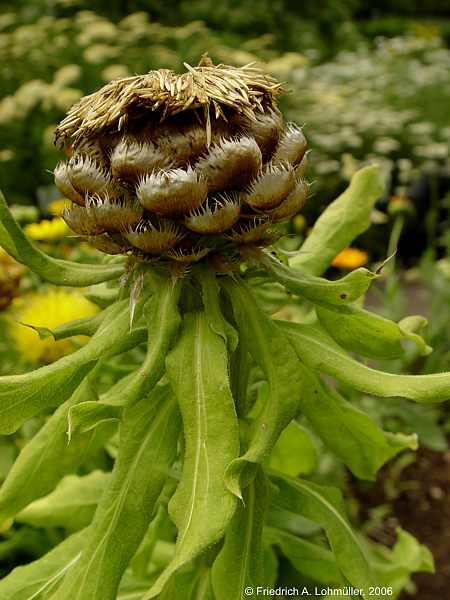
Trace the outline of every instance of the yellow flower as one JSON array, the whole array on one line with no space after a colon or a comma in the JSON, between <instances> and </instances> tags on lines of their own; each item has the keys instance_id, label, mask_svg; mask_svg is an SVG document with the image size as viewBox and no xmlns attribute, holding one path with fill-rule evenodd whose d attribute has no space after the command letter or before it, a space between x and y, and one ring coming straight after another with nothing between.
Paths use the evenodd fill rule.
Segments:
<instances>
[{"instance_id":1,"label":"yellow flower","mask_svg":"<svg viewBox=\"0 0 450 600\"><path fill-rule=\"evenodd\" d=\"M89 339L85 336L76 336L72 338L56 341L51 337L41 340L37 332L24 324L51 329L69 321L94 316L98 311L98 307L78 293L55 289L42 293L31 294L13 302L15 320L10 323L10 333L17 350L30 361L37 362L50 363L71 352L80 344L85 343Z\"/></svg>"},{"instance_id":2,"label":"yellow flower","mask_svg":"<svg viewBox=\"0 0 450 600\"><path fill-rule=\"evenodd\" d=\"M367 264L368 260L368 253L362 250L356 248L348 247L341 251L332 261L331 265L337 268L347 270L352 270L363 266Z\"/></svg>"},{"instance_id":3,"label":"yellow flower","mask_svg":"<svg viewBox=\"0 0 450 600\"><path fill-rule=\"evenodd\" d=\"M296 233L302 233L307 225L307 223L306 219L303 215L299 214L292 219L293 226Z\"/></svg>"},{"instance_id":4,"label":"yellow flower","mask_svg":"<svg viewBox=\"0 0 450 600\"><path fill-rule=\"evenodd\" d=\"M395 216L401 214L405 214L414 215L415 211L414 206L412 202L407 196L402 196L394 195L389 198L388 208L388 212L391 216Z\"/></svg>"},{"instance_id":5,"label":"yellow flower","mask_svg":"<svg viewBox=\"0 0 450 600\"><path fill-rule=\"evenodd\" d=\"M25 226L24 230L28 237L34 240L41 241L53 241L62 239L70 230L65 222L60 216L51 220L43 220L38 223L33 223Z\"/></svg>"},{"instance_id":6,"label":"yellow flower","mask_svg":"<svg viewBox=\"0 0 450 600\"><path fill-rule=\"evenodd\" d=\"M71 201L67 199L62 197L53 201L49 203L48 208L49 212L55 217L60 217L62 214L65 208L70 208L72 203Z\"/></svg>"}]
</instances>

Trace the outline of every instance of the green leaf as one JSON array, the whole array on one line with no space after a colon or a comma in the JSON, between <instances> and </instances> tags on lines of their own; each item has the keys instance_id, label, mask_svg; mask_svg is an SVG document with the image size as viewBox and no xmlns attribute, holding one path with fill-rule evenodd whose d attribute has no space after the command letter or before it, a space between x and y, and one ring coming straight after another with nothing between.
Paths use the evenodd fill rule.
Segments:
<instances>
[{"instance_id":1,"label":"green leaf","mask_svg":"<svg viewBox=\"0 0 450 600\"><path fill-rule=\"evenodd\" d=\"M123 415L118 456L112 473L110 485L103 494L93 520L82 556L52 598L56 600L105 600L115 600L118 586L122 575L144 536L150 522L156 502L161 491L176 453L179 429L178 411L169 386L157 386L150 397L144 399L132 407L126 408Z\"/></svg>"},{"instance_id":2,"label":"green leaf","mask_svg":"<svg viewBox=\"0 0 450 600\"><path fill-rule=\"evenodd\" d=\"M26 421L36 415L65 401L73 392L100 357L104 358L123 352L129 348L130 340L135 343L129 332L127 300L119 302L105 310L104 319L97 332L86 345L73 353L60 359L54 363L22 375L6 376L0 378L0 433L5 434L13 433Z\"/></svg>"},{"instance_id":3,"label":"green leaf","mask_svg":"<svg viewBox=\"0 0 450 600\"><path fill-rule=\"evenodd\" d=\"M203 574L198 567L196 568L187 570L175 575L168 583L164 590L159 594L158 600L172 600L176 598L178 600L197 600L197 597L195 593L201 577Z\"/></svg>"},{"instance_id":4,"label":"green leaf","mask_svg":"<svg viewBox=\"0 0 450 600\"><path fill-rule=\"evenodd\" d=\"M0 581L0 600L40 600L43 594L53 590L59 583L64 575L71 570L80 558L86 537L86 529L70 536L41 558L24 566L16 567L10 574Z\"/></svg>"},{"instance_id":5,"label":"green leaf","mask_svg":"<svg viewBox=\"0 0 450 600\"><path fill-rule=\"evenodd\" d=\"M272 452L270 460L270 467L284 474L294 477L301 474L305 475L311 473L316 467L318 463L317 451L307 432L301 428L299 424L294 421L292 421L281 434Z\"/></svg>"},{"instance_id":6,"label":"green leaf","mask_svg":"<svg viewBox=\"0 0 450 600\"><path fill-rule=\"evenodd\" d=\"M91 522L99 500L110 479L110 474L102 471L94 471L83 477L72 475L65 476L52 493L34 502L16 516L16 521L36 527L50 528L55 527L62 527L72 531L84 528Z\"/></svg>"},{"instance_id":7,"label":"green leaf","mask_svg":"<svg viewBox=\"0 0 450 600\"><path fill-rule=\"evenodd\" d=\"M98 401L86 401L75 405L68 410L67 429L68 443L70 444L73 435L77 433L87 433L101 424L109 423L120 419L121 411L119 407L105 404Z\"/></svg>"},{"instance_id":8,"label":"green leaf","mask_svg":"<svg viewBox=\"0 0 450 600\"><path fill-rule=\"evenodd\" d=\"M243 592L246 587L251 587L255 589L263 584L263 560L262 533L268 493L266 480L263 471L259 469L252 483L247 486L243 492L244 502L240 503L225 537L225 542L212 567L212 583L216 600L241 600L244 596ZM246 597L256 598L257 596L256 592Z\"/></svg>"},{"instance_id":9,"label":"green leaf","mask_svg":"<svg viewBox=\"0 0 450 600\"><path fill-rule=\"evenodd\" d=\"M84 319L76 320L65 323L51 329L44 327L40 327L25 323L20 323L36 331L41 339L44 340L50 338L57 340L65 339L69 337L81 335L88 336L93 336L97 331L103 321L105 316L104 312L101 312L94 316Z\"/></svg>"},{"instance_id":10,"label":"green leaf","mask_svg":"<svg viewBox=\"0 0 450 600\"><path fill-rule=\"evenodd\" d=\"M183 420L185 443L185 453L181 481L169 504L169 513L178 529L178 534L175 557L144 599L153 598L161 592L170 578L182 567L223 536L236 508L236 500L226 487L224 481L226 467L239 453L238 423L228 381L228 356L225 340L210 328L205 313L187 313L184 319L180 339L167 358L167 375L177 397Z\"/></svg>"},{"instance_id":11,"label":"green leaf","mask_svg":"<svg viewBox=\"0 0 450 600\"><path fill-rule=\"evenodd\" d=\"M241 280L237 282L227 278L223 285L231 300L239 334L239 338L249 350L255 362L263 371L269 387L268 399L263 410L253 425L248 449L244 455L232 461L227 469L226 482L229 489L237 496L241 497L241 486L246 485L253 475L258 464L267 459L282 431L290 422L298 411L301 382L298 369L298 360L289 342L272 320L261 311L255 301L250 290Z\"/></svg>"},{"instance_id":12,"label":"green leaf","mask_svg":"<svg viewBox=\"0 0 450 600\"><path fill-rule=\"evenodd\" d=\"M130 567L136 575L143 578L147 576L153 552L164 524L168 518L166 508L159 503L156 514L151 522L143 539L138 549L130 563ZM162 495L164 495L164 491L163 489Z\"/></svg>"},{"instance_id":13,"label":"green leaf","mask_svg":"<svg viewBox=\"0 0 450 600\"><path fill-rule=\"evenodd\" d=\"M23 232L11 213L4 197L0 190L0 245L12 256L18 261L24 264L44 279L57 285L74 286L85 286L120 277L124 272L123 264L95 265L81 264L54 258L49 256L36 247Z\"/></svg>"},{"instance_id":14,"label":"green leaf","mask_svg":"<svg viewBox=\"0 0 450 600\"><path fill-rule=\"evenodd\" d=\"M409 339L415 342L420 353L424 355L429 354L432 349L426 344L421 336L410 332L402 327L402 323L398 324L354 305L334 307L316 306L316 312L322 326L339 345L348 350L369 358L382 359L390 359L402 357L405 353L400 341ZM423 321L421 317L410 317L407 319L414 319L414 324L417 324L416 319Z\"/></svg>"},{"instance_id":15,"label":"green leaf","mask_svg":"<svg viewBox=\"0 0 450 600\"><path fill-rule=\"evenodd\" d=\"M441 413L438 408L431 405L412 404L402 398L394 399L370 398L366 397L362 399L363 405L363 409L373 416L374 418L383 422L387 420L391 423L395 423L395 427L402 431L411 431L418 435L420 444L426 447L439 452L445 452L449 447L446 437L445 432L439 422L441 417Z\"/></svg>"},{"instance_id":16,"label":"green leaf","mask_svg":"<svg viewBox=\"0 0 450 600\"><path fill-rule=\"evenodd\" d=\"M250 411L253 404L253 400L251 396L248 392L248 386L252 365L249 351L245 343L244 339L240 339L235 351L232 353L230 363L230 380L232 392L236 407L236 411L239 418L245 417Z\"/></svg>"},{"instance_id":17,"label":"green leaf","mask_svg":"<svg viewBox=\"0 0 450 600\"><path fill-rule=\"evenodd\" d=\"M299 358L311 368L328 374L360 391L382 397L402 397L419 402L428 403L440 402L450 399L450 373L441 373L425 375L400 375L382 372L366 366L353 359L322 329L316 325L308 325L279 321L278 325L287 335Z\"/></svg>"},{"instance_id":18,"label":"green leaf","mask_svg":"<svg viewBox=\"0 0 450 600\"><path fill-rule=\"evenodd\" d=\"M391 597L395 600L410 582L410 578L413 573L420 572L435 573L433 558L428 548L422 545L410 534L400 528L397 528L397 542L392 550L385 547L372 544L368 547L371 554L371 560L377 581L377 585L382 586L392 586L393 590Z\"/></svg>"},{"instance_id":19,"label":"green leaf","mask_svg":"<svg viewBox=\"0 0 450 600\"><path fill-rule=\"evenodd\" d=\"M144 307L144 317L146 322L148 334L148 343L146 357L142 364L127 380L126 397L128 402L132 404L149 393L164 374L166 357L173 342L181 321L178 309L178 304L182 283L182 279L166 275L158 280L159 285ZM112 389L104 395L103 401L107 404L120 404L123 397L123 391L120 386Z\"/></svg>"},{"instance_id":20,"label":"green leaf","mask_svg":"<svg viewBox=\"0 0 450 600\"><path fill-rule=\"evenodd\" d=\"M274 588L278 577L279 565L279 560L278 556L272 547L266 544L265 544L264 548L263 563L263 584L267 587Z\"/></svg>"},{"instance_id":21,"label":"green leaf","mask_svg":"<svg viewBox=\"0 0 450 600\"><path fill-rule=\"evenodd\" d=\"M398 325L402 332L405 338L414 342L421 355L425 356L431 353L433 349L427 345L424 339L417 332L422 330L428 323L427 319L420 315L412 315L404 318L398 323Z\"/></svg>"},{"instance_id":22,"label":"green leaf","mask_svg":"<svg viewBox=\"0 0 450 600\"><path fill-rule=\"evenodd\" d=\"M111 287L110 282L104 282L91 286L84 292L84 295L88 300L97 305L101 308L106 308L119 299L119 291L120 291L118 287Z\"/></svg>"},{"instance_id":23,"label":"green leaf","mask_svg":"<svg viewBox=\"0 0 450 600\"><path fill-rule=\"evenodd\" d=\"M378 166L374 165L363 168L355 173L348 188L333 202L324 211L316 222L312 231L303 244L298 254L290 260L291 266L300 267L315 275L320 275L325 272L336 255L347 246L370 226L370 215L375 203L382 195L385 187L380 175Z\"/></svg>"},{"instance_id":24,"label":"green leaf","mask_svg":"<svg viewBox=\"0 0 450 600\"><path fill-rule=\"evenodd\" d=\"M279 529L265 528L264 533L265 542L277 546L298 572L307 578L312 579L324 585L334 585L346 583L336 563L336 559L331 551L324 547L313 543Z\"/></svg>"},{"instance_id":25,"label":"green leaf","mask_svg":"<svg viewBox=\"0 0 450 600\"><path fill-rule=\"evenodd\" d=\"M200 282L202 289L202 296L206 317L212 330L223 338L227 344L230 354L236 350L238 343L238 336L236 331L228 322L223 315L220 305L220 288L213 270L208 267L199 267L195 272Z\"/></svg>"},{"instance_id":26,"label":"green leaf","mask_svg":"<svg viewBox=\"0 0 450 600\"><path fill-rule=\"evenodd\" d=\"M80 355L76 352L68 356L61 358L56 363L38 369L27 374L14 376L5 376L0 378L0 434L10 434L14 432L25 422L35 416L65 401L76 389L90 370L95 366L95 358L88 360L80 360Z\"/></svg>"},{"instance_id":27,"label":"green leaf","mask_svg":"<svg viewBox=\"0 0 450 600\"><path fill-rule=\"evenodd\" d=\"M364 590L367 597L369 597L369 586L375 583L368 559L345 515L344 503L340 491L336 488L326 487L302 480L278 476L273 476L272 480L278 488L279 493L274 499L274 503L282 508L299 514L318 523L324 528L338 567L346 579L353 585ZM329 584L333 583L331 571Z\"/></svg>"},{"instance_id":28,"label":"green leaf","mask_svg":"<svg viewBox=\"0 0 450 600\"><path fill-rule=\"evenodd\" d=\"M301 372L304 389L300 402L301 410L325 445L333 451L350 469L357 477L368 480L375 480L378 470L390 459L404 449L417 449L417 439L415 435L408 436L388 434L381 430L370 417L347 402L333 387L329 386L312 371L300 363L299 368Z\"/></svg>"},{"instance_id":29,"label":"green leaf","mask_svg":"<svg viewBox=\"0 0 450 600\"><path fill-rule=\"evenodd\" d=\"M269 272L273 278L291 292L303 297L316 304L327 306L342 306L353 302L365 294L372 282L379 275L364 268L356 269L338 280L329 280L311 275L307 271L285 266L266 252L260 251L258 255L259 261Z\"/></svg>"},{"instance_id":30,"label":"green leaf","mask_svg":"<svg viewBox=\"0 0 450 600\"><path fill-rule=\"evenodd\" d=\"M96 398L91 386L90 378L86 378L81 385L65 403L61 405L38 432L25 446L20 453L0 490L0 523L13 516L33 501L51 492L60 479L65 475L74 471L99 449L113 432L110 426L103 426L84 434L73 435L69 446L66 433L68 414L71 407L83 401Z\"/></svg>"}]
</instances>

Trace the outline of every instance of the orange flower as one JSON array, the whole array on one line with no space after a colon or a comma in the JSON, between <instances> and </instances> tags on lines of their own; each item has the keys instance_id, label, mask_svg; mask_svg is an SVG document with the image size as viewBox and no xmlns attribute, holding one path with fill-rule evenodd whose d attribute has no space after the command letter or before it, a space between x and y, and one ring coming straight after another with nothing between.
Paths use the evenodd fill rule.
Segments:
<instances>
[{"instance_id":1,"label":"orange flower","mask_svg":"<svg viewBox=\"0 0 450 600\"><path fill-rule=\"evenodd\" d=\"M367 264L368 260L368 253L364 251L357 248L347 247L341 251L338 255L336 255L331 264L333 266L340 269L347 270L352 270L363 266Z\"/></svg>"}]
</instances>

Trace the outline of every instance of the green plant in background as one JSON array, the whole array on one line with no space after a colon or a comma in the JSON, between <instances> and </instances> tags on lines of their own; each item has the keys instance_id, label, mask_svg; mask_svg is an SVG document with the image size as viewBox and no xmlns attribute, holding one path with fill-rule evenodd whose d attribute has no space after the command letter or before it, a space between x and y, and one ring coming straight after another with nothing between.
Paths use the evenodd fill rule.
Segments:
<instances>
[{"instance_id":1,"label":"green plant in background","mask_svg":"<svg viewBox=\"0 0 450 600\"><path fill-rule=\"evenodd\" d=\"M428 405L450 398L450 374L396 375L371 368L350 353L369 358L401 358L404 341L415 344L423 355L430 351L417 332L424 321L410 316L396 324L361 307L364 295L379 273L360 268L335 281L321 277L335 256L369 226L371 209L384 188L375 166L356 172L350 186L322 215L290 265L268 249L278 238L276 225L300 211L309 189L304 179L306 141L299 127L284 124L275 102L281 86L258 69L215 66L205 59L179 77L167 69L113 82L75 105L56 131L59 141L73 146L72 158L55 169L56 183L73 204L63 215L77 233L110 255L102 264L88 265L50 257L35 247L15 222L2 195L0 205L0 241L5 250L44 279L57 285L86 287L104 308L99 314L50 329L37 328L40 336L64 339L85 334L91 340L75 352L27 374L0 378L0 433L10 436L35 416L48 414L47 420L21 451L0 490L0 518L40 528L63 528L65 534L43 558L17 568L0 582L0 599L111 600L117 598L230 600L258 596L258 588L275 586L280 555L291 561L298 581L332 598L334 588L362 590L367 598L397 597L413 571L434 569L431 555L414 538L400 530L394 550L376 546L351 529L340 490L297 474L312 472L315 460L314 439L318 439L360 479L374 480L380 467L403 450L416 448L416 437L384 432L367 414L353 407L329 380L378 397L401 397ZM305 310L298 322L278 320L269 315L267 286L287 301L289 294L302 299ZM115 463L110 473L91 459L103 447ZM115 371L114 383L105 386L104 372Z\"/></svg>"}]
</instances>

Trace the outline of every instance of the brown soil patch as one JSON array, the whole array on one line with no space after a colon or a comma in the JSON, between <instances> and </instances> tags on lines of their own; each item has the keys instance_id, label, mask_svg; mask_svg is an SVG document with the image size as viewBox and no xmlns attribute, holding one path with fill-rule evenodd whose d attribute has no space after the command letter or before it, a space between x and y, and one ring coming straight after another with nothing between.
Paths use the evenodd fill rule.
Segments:
<instances>
[{"instance_id":1,"label":"brown soil patch","mask_svg":"<svg viewBox=\"0 0 450 600\"><path fill-rule=\"evenodd\" d=\"M391 508L390 513L374 531L370 535L377 541L391 546L395 539L395 528L400 525L404 529L412 534L430 549L434 557L436 565L436 575L421 573L414 575L413 579L417 587L417 594L413 597L419 600L450 600L450 451L443 453L421 448L417 454L417 460L402 471L398 480L393 485L388 485L389 467L383 470L376 484L368 489L354 480L351 484L352 490L360 502L360 517L362 522L368 518L370 509L383 504L388 504ZM411 596L405 593L400 596L401 600L411 600ZM386 490L394 488L396 494L389 494Z\"/></svg>"}]
</instances>

